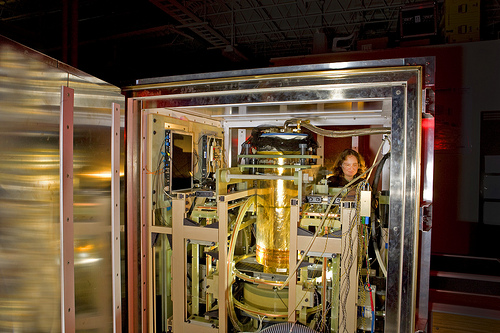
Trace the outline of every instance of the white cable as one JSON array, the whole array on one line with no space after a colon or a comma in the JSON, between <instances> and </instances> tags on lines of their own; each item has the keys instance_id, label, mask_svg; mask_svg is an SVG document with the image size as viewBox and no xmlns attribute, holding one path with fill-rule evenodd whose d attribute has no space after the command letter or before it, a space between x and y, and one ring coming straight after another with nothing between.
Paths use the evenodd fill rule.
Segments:
<instances>
[{"instance_id":1,"label":"white cable","mask_svg":"<svg viewBox=\"0 0 500 333\"><path fill-rule=\"evenodd\" d=\"M387 277L387 269L386 269L380 254L380 252L377 245L374 242L374 248L377 259L377 260L379 263L380 269L381 269L384 276L385 277Z\"/></svg>"}]
</instances>

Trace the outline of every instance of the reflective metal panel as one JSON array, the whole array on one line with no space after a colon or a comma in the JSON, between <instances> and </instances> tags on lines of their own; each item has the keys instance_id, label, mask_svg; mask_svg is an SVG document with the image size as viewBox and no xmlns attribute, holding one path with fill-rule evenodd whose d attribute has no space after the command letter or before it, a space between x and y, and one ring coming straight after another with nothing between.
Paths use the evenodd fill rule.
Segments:
<instances>
[{"instance_id":1,"label":"reflective metal panel","mask_svg":"<svg viewBox=\"0 0 500 333\"><path fill-rule=\"evenodd\" d=\"M198 74L193 74L173 76L153 78L141 79L136 82L138 85L159 84L170 82L179 82L197 80L225 78L260 75L291 73L316 71L333 70L356 68L392 67L405 65L405 61L402 59L387 59L383 60L367 61L345 62L291 66L285 66L266 68L259 68L247 70L239 70Z\"/></svg>"},{"instance_id":2,"label":"reflective metal panel","mask_svg":"<svg viewBox=\"0 0 500 333\"><path fill-rule=\"evenodd\" d=\"M124 103L118 89L105 84L90 84L80 77L73 75L69 75L69 86L75 88L74 161L74 211L75 231L74 235L75 245L75 285L76 331L112 332L116 318L113 318L113 289L112 234L111 214L113 209L111 197L112 161L111 148L112 136L112 103L118 102ZM123 175L123 163L119 173Z\"/></svg>"},{"instance_id":3,"label":"reflective metal panel","mask_svg":"<svg viewBox=\"0 0 500 333\"><path fill-rule=\"evenodd\" d=\"M60 256L59 248L59 122L60 86L64 84L66 75L39 62L22 56L12 45L0 44L0 219L0 331L5 332L61 332L60 299L61 283L59 273Z\"/></svg>"},{"instance_id":4,"label":"reflective metal panel","mask_svg":"<svg viewBox=\"0 0 500 333\"><path fill-rule=\"evenodd\" d=\"M112 102L124 103L119 89L6 39L0 36L0 184L0 332L61 332L61 281L59 273L61 265L59 219L60 196L59 163L60 159L59 136L61 85L74 89L74 202L74 245L75 321L76 331L111 332L113 328L111 259L111 112Z\"/></svg>"}]
</instances>

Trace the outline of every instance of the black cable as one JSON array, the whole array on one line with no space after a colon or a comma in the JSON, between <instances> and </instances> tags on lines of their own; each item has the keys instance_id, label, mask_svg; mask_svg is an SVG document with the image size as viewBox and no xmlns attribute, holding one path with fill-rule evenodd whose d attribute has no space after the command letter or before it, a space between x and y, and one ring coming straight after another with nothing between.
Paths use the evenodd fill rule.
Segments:
<instances>
[{"instance_id":1,"label":"black cable","mask_svg":"<svg viewBox=\"0 0 500 333\"><path fill-rule=\"evenodd\" d=\"M377 234L376 223L380 218L379 204L377 204L374 210L374 217L371 218L371 237L374 245L380 248L380 243L379 245ZM374 179L372 183L372 189L376 192L378 188L379 183L381 174L386 161L390 158L390 151L388 153L384 155L379 163L375 172ZM373 195L375 203L376 197Z\"/></svg>"},{"instance_id":2,"label":"black cable","mask_svg":"<svg viewBox=\"0 0 500 333\"><path fill-rule=\"evenodd\" d=\"M382 170L386 161L390 156L390 152L388 152L388 153L384 155L379 163L375 172L374 179L372 183L372 188L375 190L373 191L377 191L379 183Z\"/></svg>"}]
</instances>

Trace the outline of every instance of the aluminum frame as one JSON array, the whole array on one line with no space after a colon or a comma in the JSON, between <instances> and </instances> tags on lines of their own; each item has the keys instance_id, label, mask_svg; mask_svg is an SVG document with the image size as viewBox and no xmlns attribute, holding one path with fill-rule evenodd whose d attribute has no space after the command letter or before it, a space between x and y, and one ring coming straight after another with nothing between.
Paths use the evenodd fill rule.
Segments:
<instances>
[{"instance_id":1,"label":"aluminum frame","mask_svg":"<svg viewBox=\"0 0 500 333\"><path fill-rule=\"evenodd\" d=\"M113 332L122 332L121 280L120 247L120 105L117 103L112 103L111 112L112 117L111 132L111 241L112 263L113 311Z\"/></svg>"},{"instance_id":2,"label":"aluminum frame","mask_svg":"<svg viewBox=\"0 0 500 333\"><path fill-rule=\"evenodd\" d=\"M245 119L237 123L231 123L229 110L234 107L251 105L366 101L371 100L390 101L390 119L379 113L360 119L348 115L342 124L361 125L374 123L391 126L392 138L390 189L390 211L386 316L385 332L412 332L415 328L415 319L417 284L420 177L420 157L422 96L424 69L434 65L429 58L413 58L410 63L423 65L401 66L409 63L405 60L382 61L377 67L377 62L361 62L300 66L240 71L233 73L241 76L231 77L231 73L188 76L190 81L176 82L180 77L147 80L148 85L125 88L133 101L142 101L143 109L160 108L185 110L211 120L218 118L224 124L226 140L230 139L230 129L246 124L249 128L258 125L256 120ZM331 113L311 118L311 123L318 125L337 125L338 114ZM426 73L426 83L433 84L433 71ZM216 114L210 113L209 108L222 108L225 112ZM272 113L278 122L291 117ZM131 138L137 145L141 142L140 138ZM393 68L389 63L398 64ZM137 190L129 187L130 191Z\"/></svg>"}]
</instances>

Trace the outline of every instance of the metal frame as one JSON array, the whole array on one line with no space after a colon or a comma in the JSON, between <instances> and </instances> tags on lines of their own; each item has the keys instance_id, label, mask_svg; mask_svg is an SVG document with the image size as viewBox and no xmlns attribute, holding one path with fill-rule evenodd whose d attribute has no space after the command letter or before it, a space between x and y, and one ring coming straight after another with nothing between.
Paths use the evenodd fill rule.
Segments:
<instances>
[{"instance_id":1,"label":"metal frame","mask_svg":"<svg viewBox=\"0 0 500 333\"><path fill-rule=\"evenodd\" d=\"M158 107L186 109L191 113L213 120L216 116L224 124L226 139L230 138L230 130L246 123L247 127L256 126L255 119L232 123L228 113L234 106L276 104L339 102L346 101L351 102L371 100L389 101L390 109L390 119L380 113L374 113L365 118L346 114L344 123L354 125L379 124L392 126L392 141L390 192L389 259L387 285L389 290L386 303L386 332L411 332L415 327L415 318L418 245L420 190L420 157L422 94L424 70L433 66L432 59L416 57L409 66L406 58L377 62L361 62L299 66L218 73L189 76L190 81L175 81L184 77L152 79L147 81L149 85L126 88L132 100L142 101L143 109ZM311 123L321 126L338 123L338 114L327 113L311 117ZM274 113L275 122L280 122L292 116ZM426 73L426 83L433 84L433 71ZM223 114L210 114L210 108L224 109Z\"/></svg>"},{"instance_id":2,"label":"metal frame","mask_svg":"<svg viewBox=\"0 0 500 333\"><path fill-rule=\"evenodd\" d=\"M422 118L422 158L421 205L419 227L420 244L419 263L419 292L417 304L418 313L417 320L417 329L422 332L427 330L429 319L429 299L430 277L431 244L432 232L433 183L434 163L434 139L435 119L429 114L424 114Z\"/></svg>"},{"instance_id":3,"label":"metal frame","mask_svg":"<svg viewBox=\"0 0 500 333\"><path fill-rule=\"evenodd\" d=\"M122 323L121 306L121 275L120 252L120 107L118 103L112 103L111 148L111 240L112 262L113 313L113 332L121 332Z\"/></svg>"},{"instance_id":4,"label":"metal frame","mask_svg":"<svg viewBox=\"0 0 500 333\"><path fill-rule=\"evenodd\" d=\"M412 332L415 327L416 283L418 248L420 157L420 139L421 101L420 97L421 81L421 75L416 75L414 80L408 80L402 85L393 87L393 113L390 190L390 210L387 285L386 308L386 332Z\"/></svg>"},{"instance_id":5,"label":"metal frame","mask_svg":"<svg viewBox=\"0 0 500 333\"><path fill-rule=\"evenodd\" d=\"M61 328L63 332L75 332L75 295L74 272L74 237L73 214L73 132L74 90L68 87L62 86L61 91L60 122L59 145L60 143L60 230L61 264Z\"/></svg>"},{"instance_id":6,"label":"metal frame","mask_svg":"<svg viewBox=\"0 0 500 333\"><path fill-rule=\"evenodd\" d=\"M177 287L173 287L172 295L174 299L182 300L181 304L174 304L173 319L173 331L187 332L194 330L198 332L217 332L217 329L205 326L195 326L188 321L187 323L186 313L187 309L185 307L187 286L186 285L185 269L186 257L186 242L191 239L218 243L220 239L220 229L210 228L201 228L184 225L185 201L186 194L177 194L177 196L172 202L172 210L174 214L172 218L172 230L173 238L172 259L173 267L172 278L173 282ZM219 275L219 283L224 282L223 275ZM225 324L221 321L219 325L224 327ZM222 263L223 257L218 259ZM225 289L219 286L220 291ZM219 307L219 311L223 310Z\"/></svg>"},{"instance_id":7,"label":"metal frame","mask_svg":"<svg viewBox=\"0 0 500 333\"><path fill-rule=\"evenodd\" d=\"M141 164L139 163L141 151L137 141L131 140L126 140L126 182L127 186L126 195L126 213L127 219L126 223L127 255L127 300L128 328L130 332L138 332L141 325L141 316L140 285L141 281L140 260L140 243L141 232L140 223L141 201L136 192L130 189L136 189L140 187L140 172ZM140 135L140 102L128 99L127 104L126 131L127 135L136 140Z\"/></svg>"},{"instance_id":8,"label":"metal frame","mask_svg":"<svg viewBox=\"0 0 500 333\"><path fill-rule=\"evenodd\" d=\"M153 282L153 269L150 231L149 226L148 209L150 200L151 186L150 182L143 181L146 173L146 168L150 153L147 148L147 121L145 121L146 114L140 114L141 124L141 180L136 182L140 184L141 212L140 226L141 234L141 294L142 316L142 332L148 332L149 325L154 325L153 312L146 309L154 309L153 299L154 301L153 292L154 285Z\"/></svg>"}]
</instances>

